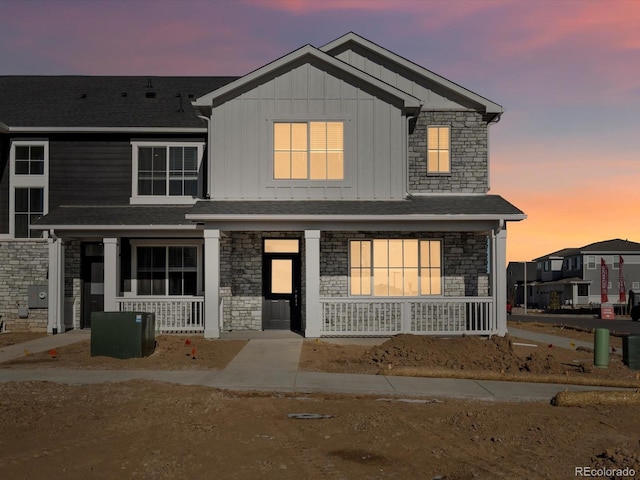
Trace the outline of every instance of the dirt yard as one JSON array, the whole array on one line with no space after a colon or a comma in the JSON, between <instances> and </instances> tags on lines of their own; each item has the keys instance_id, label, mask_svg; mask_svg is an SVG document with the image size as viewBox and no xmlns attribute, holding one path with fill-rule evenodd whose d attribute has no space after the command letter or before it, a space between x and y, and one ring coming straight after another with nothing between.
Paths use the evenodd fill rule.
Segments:
<instances>
[{"instance_id":1,"label":"dirt yard","mask_svg":"<svg viewBox=\"0 0 640 480\"><path fill-rule=\"evenodd\" d=\"M373 396L295 395L224 392L210 388L137 381L96 385L60 385L44 382L0 383L0 479L170 479L177 478L266 479L512 479L521 478L544 479L575 478L575 467L615 469L598 478L634 478L614 475L633 468L640 477L640 417L637 405L561 407L543 403L501 403L455 400L382 398ZM563 350L553 346L521 347L511 345L509 339L441 338L400 336L374 347L338 345L323 341L305 341L300 368L317 370L379 373L442 374L515 376L529 378L594 379L599 383L616 380L637 385L637 374L612 355L610 369L594 369L592 353ZM123 360L90 356L89 341L63 348L55 352L31 353L0 367L14 369L47 368L222 369L243 346L244 342L211 341L192 337L160 336L155 353L148 358ZM321 414L327 418L307 419L288 418L295 413ZM0 340L10 342L4 334Z\"/></svg>"}]
</instances>

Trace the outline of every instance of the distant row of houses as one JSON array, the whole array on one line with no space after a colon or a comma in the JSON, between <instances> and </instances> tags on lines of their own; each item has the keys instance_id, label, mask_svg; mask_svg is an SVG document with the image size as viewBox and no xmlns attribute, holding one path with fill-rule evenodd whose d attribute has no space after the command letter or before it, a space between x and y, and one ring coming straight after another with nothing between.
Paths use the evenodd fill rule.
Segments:
<instances>
[{"instance_id":1,"label":"distant row of houses","mask_svg":"<svg viewBox=\"0 0 640 480\"><path fill-rule=\"evenodd\" d=\"M530 262L509 262L507 269L507 297L515 305L524 305L526 296L526 304L532 308L574 307L575 308L599 306L603 301L616 305L632 306L640 303L640 243L617 239L612 239L591 244L577 248L567 248L537 258Z\"/></svg>"}]
</instances>

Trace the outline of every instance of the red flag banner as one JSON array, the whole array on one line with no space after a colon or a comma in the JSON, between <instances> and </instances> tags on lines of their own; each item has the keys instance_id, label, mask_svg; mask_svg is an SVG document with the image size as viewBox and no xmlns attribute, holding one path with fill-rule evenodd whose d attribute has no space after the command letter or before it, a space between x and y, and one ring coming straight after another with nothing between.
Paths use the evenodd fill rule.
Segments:
<instances>
[{"instance_id":1,"label":"red flag banner","mask_svg":"<svg viewBox=\"0 0 640 480\"><path fill-rule=\"evenodd\" d=\"M619 303L624 304L626 303L626 290L623 272L623 266L624 262L622 256L619 256Z\"/></svg>"},{"instance_id":2,"label":"red flag banner","mask_svg":"<svg viewBox=\"0 0 640 480\"><path fill-rule=\"evenodd\" d=\"M601 304L608 303L608 283L609 281L608 268L603 258L601 256Z\"/></svg>"}]
</instances>

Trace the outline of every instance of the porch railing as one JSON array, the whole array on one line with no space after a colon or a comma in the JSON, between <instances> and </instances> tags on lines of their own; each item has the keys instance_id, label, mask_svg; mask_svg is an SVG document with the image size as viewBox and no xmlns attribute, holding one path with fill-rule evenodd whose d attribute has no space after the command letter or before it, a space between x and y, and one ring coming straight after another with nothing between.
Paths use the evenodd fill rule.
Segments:
<instances>
[{"instance_id":1,"label":"porch railing","mask_svg":"<svg viewBox=\"0 0 640 480\"><path fill-rule=\"evenodd\" d=\"M123 298L121 297L116 299L117 307L119 311L135 311L155 313L156 332L161 333L183 333L204 332L204 297L176 298L141 297L129 298Z\"/></svg>"},{"instance_id":2,"label":"porch railing","mask_svg":"<svg viewBox=\"0 0 640 480\"><path fill-rule=\"evenodd\" d=\"M322 334L329 336L387 336L402 333L429 335L458 334L495 334L497 330L493 297L447 297L435 299L408 299L401 297L369 298L363 299L325 297L320 299L322 314Z\"/></svg>"}]
</instances>

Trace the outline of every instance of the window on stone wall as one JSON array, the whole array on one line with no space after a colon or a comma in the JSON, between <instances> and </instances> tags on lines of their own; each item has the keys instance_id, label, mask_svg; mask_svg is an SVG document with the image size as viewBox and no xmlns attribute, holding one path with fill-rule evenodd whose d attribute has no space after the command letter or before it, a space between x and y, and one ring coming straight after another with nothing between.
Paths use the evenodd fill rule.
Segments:
<instances>
[{"instance_id":1,"label":"window on stone wall","mask_svg":"<svg viewBox=\"0 0 640 480\"><path fill-rule=\"evenodd\" d=\"M427 129L427 173L450 173L451 169L450 160L450 126L429 126Z\"/></svg>"},{"instance_id":2,"label":"window on stone wall","mask_svg":"<svg viewBox=\"0 0 640 480\"><path fill-rule=\"evenodd\" d=\"M198 291L198 247L194 246L138 246L136 250L136 263L137 295L144 295L174 296L197 295Z\"/></svg>"},{"instance_id":3,"label":"window on stone wall","mask_svg":"<svg viewBox=\"0 0 640 480\"><path fill-rule=\"evenodd\" d=\"M376 239L374 240L355 240L350 242L350 294L356 296L401 296L442 295L441 241L437 240L395 239Z\"/></svg>"}]
</instances>

